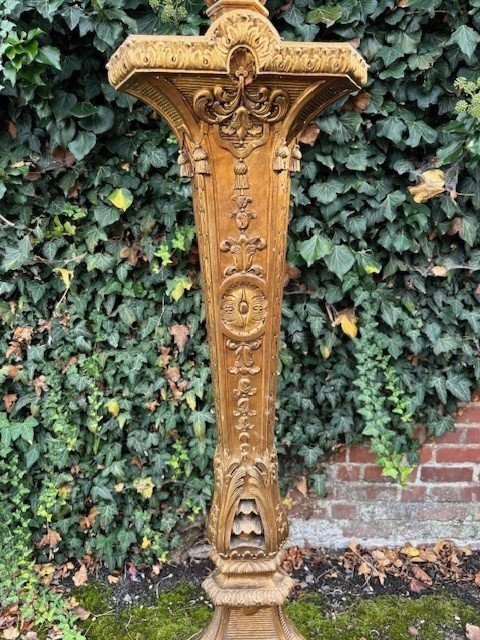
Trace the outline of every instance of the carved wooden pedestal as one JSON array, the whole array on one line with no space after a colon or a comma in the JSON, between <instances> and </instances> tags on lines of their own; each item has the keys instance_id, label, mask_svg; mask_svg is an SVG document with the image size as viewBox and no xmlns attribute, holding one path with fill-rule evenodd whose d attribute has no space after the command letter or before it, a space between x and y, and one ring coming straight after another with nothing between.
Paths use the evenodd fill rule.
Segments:
<instances>
[{"instance_id":1,"label":"carved wooden pedestal","mask_svg":"<svg viewBox=\"0 0 480 640\"><path fill-rule=\"evenodd\" d=\"M366 82L366 65L358 53L348 44L297 43L281 41L259 0L219 0L207 10L213 22L204 37L134 36L127 39L109 61L109 81L118 89L140 98L162 114L178 138L180 174L193 178L193 197L207 314L219 441L215 456L215 491L207 532L214 549L213 559L218 569L203 585L217 608L203 639L256 640L294 639L301 637L282 612L282 605L294 582L279 569L279 551L288 534L288 522L279 494L274 440L276 376L290 188L290 172L299 170L301 155L296 141L303 128L328 105Z\"/></svg>"}]
</instances>

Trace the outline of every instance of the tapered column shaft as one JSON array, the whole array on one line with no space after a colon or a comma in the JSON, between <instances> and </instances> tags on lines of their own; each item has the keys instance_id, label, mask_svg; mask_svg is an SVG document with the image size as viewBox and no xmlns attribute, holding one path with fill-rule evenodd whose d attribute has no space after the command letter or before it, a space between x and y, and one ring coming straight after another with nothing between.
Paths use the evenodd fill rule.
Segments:
<instances>
[{"instance_id":1,"label":"tapered column shaft","mask_svg":"<svg viewBox=\"0 0 480 640\"><path fill-rule=\"evenodd\" d=\"M296 139L309 121L340 97L362 85L366 79L366 64L350 45L311 43L283 43L266 17L267 12L258 0L217 0L208 11L213 21L205 36L184 38L173 36L136 36L129 38L111 58L108 77L114 86L142 99L160 112L180 140L180 175L192 178L193 198L207 316L218 438L214 462L215 490L207 529L217 569L203 584L216 609L211 623L203 635L203 640L295 640L300 637L280 608L294 582L280 570L280 549L288 534L287 520L279 493L274 439L276 382L291 173L299 170L301 156Z\"/></svg>"}]
</instances>

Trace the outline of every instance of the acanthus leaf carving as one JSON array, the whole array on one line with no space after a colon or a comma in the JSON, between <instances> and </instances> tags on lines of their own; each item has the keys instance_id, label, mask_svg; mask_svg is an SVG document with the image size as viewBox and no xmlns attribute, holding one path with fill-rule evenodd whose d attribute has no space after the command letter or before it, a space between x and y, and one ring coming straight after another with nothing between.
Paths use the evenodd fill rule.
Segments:
<instances>
[{"instance_id":1,"label":"acanthus leaf carving","mask_svg":"<svg viewBox=\"0 0 480 640\"><path fill-rule=\"evenodd\" d=\"M249 374L253 375L259 373L260 367L255 364L252 353L261 347L261 340L255 340L248 342L239 342L231 339L227 339L226 344L227 348L235 352L235 360L233 365L229 367L229 372L233 374Z\"/></svg>"},{"instance_id":2,"label":"acanthus leaf carving","mask_svg":"<svg viewBox=\"0 0 480 640\"><path fill-rule=\"evenodd\" d=\"M238 238L228 237L220 243L220 251L226 253L231 253L235 263L225 268L224 273L226 277L236 273L252 273L258 276L262 275L262 268L258 265L253 264L254 257L257 252L262 251L266 248L266 240L261 236L248 236L242 232Z\"/></svg>"}]
</instances>

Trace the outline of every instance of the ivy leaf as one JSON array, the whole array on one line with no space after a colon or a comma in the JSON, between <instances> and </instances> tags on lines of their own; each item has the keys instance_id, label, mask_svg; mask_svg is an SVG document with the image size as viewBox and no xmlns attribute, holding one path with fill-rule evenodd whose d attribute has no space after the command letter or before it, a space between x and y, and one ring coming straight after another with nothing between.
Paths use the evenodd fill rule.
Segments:
<instances>
[{"instance_id":1,"label":"ivy leaf","mask_svg":"<svg viewBox=\"0 0 480 640\"><path fill-rule=\"evenodd\" d=\"M447 353L452 352L457 348L457 341L451 334L446 334L436 340L433 345L433 350L436 355L447 352Z\"/></svg>"},{"instance_id":2,"label":"ivy leaf","mask_svg":"<svg viewBox=\"0 0 480 640\"><path fill-rule=\"evenodd\" d=\"M438 136L437 131L428 125L423 120L411 122L408 126L409 136L406 141L407 144L413 147L419 146L422 139L428 144L432 144L436 141Z\"/></svg>"},{"instance_id":3,"label":"ivy leaf","mask_svg":"<svg viewBox=\"0 0 480 640\"><path fill-rule=\"evenodd\" d=\"M302 12L292 3L284 13L283 15L284 21L293 26L299 26L303 24L304 20L304 16Z\"/></svg>"},{"instance_id":4,"label":"ivy leaf","mask_svg":"<svg viewBox=\"0 0 480 640\"><path fill-rule=\"evenodd\" d=\"M377 132L379 136L385 137L396 143L401 142L403 133L407 130L407 127L403 121L397 116L390 116L386 118L380 119L377 124Z\"/></svg>"},{"instance_id":5,"label":"ivy leaf","mask_svg":"<svg viewBox=\"0 0 480 640\"><path fill-rule=\"evenodd\" d=\"M328 27L332 26L342 15L342 11L341 7L337 6L326 6L313 9L307 15L305 20L309 23L315 23L313 24L324 23Z\"/></svg>"},{"instance_id":6,"label":"ivy leaf","mask_svg":"<svg viewBox=\"0 0 480 640\"><path fill-rule=\"evenodd\" d=\"M355 263L355 258L351 249L343 245L336 245L333 249L329 256L325 258L325 262L329 270L337 275L341 279L352 267Z\"/></svg>"},{"instance_id":7,"label":"ivy leaf","mask_svg":"<svg viewBox=\"0 0 480 640\"><path fill-rule=\"evenodd\" d=\"M107 204L102 203L94 208L94 216L100 226L101 227L105 227L114 223L118 221L121 215L119 210L107 205ZM106 235L104 239L107 239ZM109 199L111 200L111 195ZM101 237L97 239L102 239Z\"/></svg>"},{"instance_id":8,"label":"ivy leaf","mask_svg":"<svg viewBox=\"0 0 480 640\"><path fill-rule=\"evenodd\" d=\"M388 301L384 301L381 305L381 317L389 326L393 328L401 315L401 310L394 304Z\"/></svg>"},{"instance_id":9,"label":"ivy leaf","mask_svg":"<svg viewBox=\"0 0 480 640\"><path fill-rule=\"evenodd\" d=\"M143 497L147 499L151 498L153 494L153 489L155 488L155 484L152 482L152 478L150 476L145 478L138 478L133 481L133 486L138 493Z\"/></svg>"},{"instance_id":10,"label":"ivy leaf","mask_svg":"<svg viewBox=\"0 0 480 640\"><path fill-rule=\"evenodd\" d=\"M297 249L306 262L308 266L310 266L330 253L333 249L333 244L327 237L319 235L315 235L308 239L308 240L297 243Z\"/></svg>"},{"instance_id":11,"label":"ivy leaf","mask_svg":"<svg viewBox=\"0 0 480 640\"><path fill-rule=\"evenodd\" d=\"M459 232L459 236L465 241L465 243L471 247L473 247L475 244L477 236L479 223L475 216L464 216L461 220L461 224Z\"/></svg>"},{"instance_id":12,"label":"ivy leaf","mask_svg":"<svg viewBox=\"0 0 480 640\"><path fill-rule=\"evenodd\" d=\"M83 118L80 123L81 127L96 134L100 134L112 129L114 122L114 115L112 110L104 106L95 107L94 113Z\"/></svg>"},{"instance_id":13,"label":"ivy leaf","mask_svg":"<svg viewBox=\"0 0 480 640\"><path fill-rule=\"evenodd\" d=\"M187 277L181 276L177 276L171 280L167 281L167 290L170 296L177 302L183 295L186 290L190 290L192 286L192 281Z\"/></svg>"},{"instance_id":14,"label":"ivy leaf","mask_svg":"<svg viewBox=\"0 0 480 640\"><path fill-rule=\"evenodd\" d=\"M456 29L447 43L447 45L457 44L464 55L468 58L472 56L480 40L480 35L472 28L466 25L463 25Z\"/></svg>"},{"instance_id":15,"label":"ivy leaf","mask_svg":"<svg viewBox=\"0 0 480 640\"><path fill-rule=\"evenodd\" d=\"M464 402L469 402L471 397L470 388L470 382L466 376L452 372L448 372L447 375L446 388L458 399Z\"/></svg>"},{"instance_id":16,"label":"ivy leaf","mask_svg":"<svg viewBox=\"0 0 480 640\"><path fill-rule=\"evenodd\" d=\"M15 247L7 246L5 249L5 253L2 264L2 268L6 271L16 270L29 263L31 259L30 253L32 249L29 237L25 236L22 240L21 239Z\"/></svg>"},{"instance_id":17,"label":"ivy leaf","mask_svg":"<svg viewBox=\"0 0 480 640\"><path fill-rule=\"evenodd\" d=\"M299 454L302 458L306 466L311 468L315 466L318 462L319 457L320 453L319 449L315 447L309 447L304 445L299 449Z\"/></svg>"},{"instance_id":18,"label":"ivy leaf","mask_svg":"<svg viewBox=\"0 0 480 640\"><path fill-rule=\"evenodd\" d=\"M336 199L337 195L341 190L341 183L337 180L327 180L322 182L318 182L311 186L309 190L309 195L314 198L318 201L323 204L328 204L332 202Z\"/></svg>"},{"instance_id":19,"label":"ivy leaf","mask_svg":"<svg viewBox=\"0 0 480 640\"><path fill-rule=\"evenodd\" d=\"M395 219L397 210L400 204L402 204L406 199L405 194L398 190L392 192L388 194L379 206L378 210L384 217L390 221L392 221Z\"/></svg>"},{"instance_id":20,"label":"ivy leaf","mask_svg":"<svg viewBox=\"0 0 480 640\"><path fill-rule=\"evenodd\" d=\"M39 53L36 58L36 61L52 66L59 70L61 69L60 58L60 51L55 47L48 45L41 47Z\"/></svg>"},{"instance_id":21,"label":"ivy leaf","mask_svg":"<svg viewBox=\"0 0 480 640\"><path fill-rule=\"evenodd\" d=\"M68 148L72 153L77 160L81 160L90 153L90 152L94 147L96 143L96 136L93 132L82 131L77 134L77 136L68 144Z\"/></svg>"},{"instance_id":22,"label":"ivy leaf","mask_svg":"<svg viewBox=\"0 0 480 640\"><path fill-rule=\"evenodd\" d=\"M113 191L108 198L113 205L122 211L126 211L130 207L133 202L133 196L129 189L120 188Z\"/></svg>"},{"instance_id":23,"label":"ivy leaf","mask_svg":"<svg viewBox=\"0 0 480 640\"><path fill-rule=\"evenodd\" d=\"M358 324L358 319L355 314L355 308L347 308L349 309L344 309L338 313L333 323L333 326L340 326L343 332L352 339L356 338L358 331L357 322Z\"/></svg>"},{"instance_id":24,"label":"ivy leaf","mask_svg":"<svg viewBox=\"0 0 480 640\"><path fill-rule=\"evenodd\" d=\"M376 274L380 273L382 268L381 263L377 260L369 253L359 252L356 256L357 262L359 266L365 274L369 275Z\"/></svg>"},{"instance_id":25,"label":"ivy leaf","mask_svg":"<svg viewBox=\"0 0 480 640\"><path fill-rule=\"evenodd\" d=\"M87 271L92 271L96 269L102 272L107 271L112 268L116 265L117 261L115 257L109 254L103 253L97 253L92 255L88 255L86 259Z\"/></svg>"},{"instance_id":26,"label":"ivy leaf","mask_svg":"<svg viewBox=\"0 0 480 640\"><path fill-rule=\"evenodd\" d=\"M71 116L71 112L73 108L77 102L77 98L72 94L61 91L54 94L54 99L52 105L52 110L56 120L63 120Z\"/></svg>"}]
</instances>

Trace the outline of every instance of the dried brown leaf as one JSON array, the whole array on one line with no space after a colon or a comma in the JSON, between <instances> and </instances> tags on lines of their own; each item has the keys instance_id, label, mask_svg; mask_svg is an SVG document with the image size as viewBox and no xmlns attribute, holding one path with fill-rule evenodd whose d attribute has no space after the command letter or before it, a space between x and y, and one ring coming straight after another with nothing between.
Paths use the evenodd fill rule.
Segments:
<instances>
[{"instance_id":1,"label":"dried brown leaf","mask_svg":"<svg viewBox=\"0 0 480 640\"><path fill-rule=\"evenodd\" d=\"M75 586L79 586L84 585L88 578L87 571L87 570L84 564L81 564L80 569L74 574L72 578L75 585Z\"/></svg>"},{"instance_id":2,"label":"dried brown leaf","mask_svg":"<svg viewBox=\"0 0 480 640\"><path fill-rule=\"evenodd\" d=\"M181 353L183 351L189 335L189 329L186 325L180 324L175 324L170 327L169 331L173 338L175 343Z\"/></svg>"},{"instance_id":3,"label":"dried brown leaf","mask_svg":"<svg viewBox=\"0 0 480 640\"><path fill-rule=\"evenodd\" d=\"M465 629L465 634L467 639L470 640L480 640L480 627L476 625L474 625L467 623Z\"/></svg>"},{"instance_id":4,"label":"dried brown leaf","mask_svg":"<svg viewBox=\"0 0 480 640\"><path fill-rule=\"evenodd\" d=\"M352 339L356 338L358 331L357 325L358 319L355 314L355 310L352 306L352 308L348 308L341 311L337 314L332 324L334 326L340 325L343 332Z\"/></svg>"},{"instance_id":5,"label":"dried brown leaf","mask_svg":"<svg viewBox=\"0 0 480 640\"><path fill-rule=\"evenodd\" d=\"M39 376L34 378L33 383L36 397L40 397L42 393L48 391L48 387L46 383L46 377L45 375L41 375Z\"/></svg>"},{"instance_id":6,"label":"dried brown leaf","mask_svg":"<svg viewBox=\"0 0 480 640\"><path fill-rule=\"evenodd\" d=\"M320 131L318 127L315 123L311 123L305 128L300 136L299 141L305 144L312 146L314 145L316 141Z\"/></svg>"},{"instance_id":7,"label":"dried brown leaf","mask_svg":"<svg viewBox=\"0 0 480 640\"><path fill-rule=\"evenodd\" d=\"M11 412L18 398L18 395L14 393L10 394L7 394L3 396L3 402L7 413Z\"/></svg>"},{"instance_id":8,"label":"dried brown leaf","mask_svg":"<svg viewBox=\"0 0 480 640\"><path fill-rule=\"evenodd\" d=\"M415 578L429 586L433 585L433 581L429 574L424 571L424 570L417 566L413 566L412 569L412 573Z\"/></svg>"},{"instance_id":9,"label":"dried brown leaf","mask_svg":"<svg viewBox=\"0 0 480 640\"><path fill-rule=\"evenodd\" d=\"M55 531L51 529L42 538L37 544L36 547L41 548L48 547L52 549L58 546L62 539L60 535Z\"/></svg>"},{"instance_id":10,"label":"dried brown leaf","mask_svg":"<svg viewBox=\"0 0 480 640\"><path fill-rule=\"evenodd\" d=\"M78 605L71 608L72 613L78 618L83 621L87 620L91 615L91 612Z\"/></svg>"},{"instance_id":11,"label":"dried brown leaf","mask_svg":"<svg viewBox=\"0 0 480 640\"><path fill-rule=\"evenodd\" d=\"M351 111L358 113L362 112L370 105L371 101L371 95L366 91L360 91L358 94L350 97L343 106L344 110Z\"/></svg>"},{"instance_id":12,"label":"dried brown leaf","mask_svg":"<svg viewBox=\"0 0 480 640\"><path fill-rule=\"evenodd\" d=\"M301 275L301 270L297 267L286 262L285 269L284 284L285 288L291 280L296 281L300 279Z\"/></svg>"},{"instance_id":13,"label":"dried brown leaf","mask_svg":"<svg viewBox=\"0 0 480 640\"><path fill-rule=\"evenodd\" d=\"M419 580L415 578L413 578L410 583L409 590L414 593L419 593L428 586Z\"/></svg>"},{"instance_id":14,"label":"dried brown leaf","mask_svg":"<svg viewBox=\"0 0 480 640\"><path fill-rule=\"evenodd\" d=\"M423 203L436 196L439 195L445 191L445 175L443 171L439 169L429 169L420 175L420 184L408 188L413 197L414 201L418 203Z\"/></svg>"}]
</instances>

